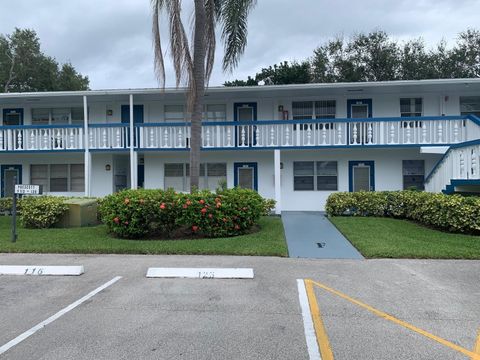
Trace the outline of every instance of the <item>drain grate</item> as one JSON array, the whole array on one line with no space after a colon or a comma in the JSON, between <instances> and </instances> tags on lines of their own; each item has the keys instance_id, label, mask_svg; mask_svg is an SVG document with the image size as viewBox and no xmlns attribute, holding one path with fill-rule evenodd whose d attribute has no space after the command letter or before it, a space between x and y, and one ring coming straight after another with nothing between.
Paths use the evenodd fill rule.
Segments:
<instances>
[{"instance_id":1,"label":"drain grate","mask_svg":"<svg viewBox=\"0 0 480 360\"><path fill-rule=\"evenodd\" d=\"M319 243L321 242L317 242L318 249L319 248L324 248L326 245L326 243L324 242Z\"/></svg>"}]
</instances>

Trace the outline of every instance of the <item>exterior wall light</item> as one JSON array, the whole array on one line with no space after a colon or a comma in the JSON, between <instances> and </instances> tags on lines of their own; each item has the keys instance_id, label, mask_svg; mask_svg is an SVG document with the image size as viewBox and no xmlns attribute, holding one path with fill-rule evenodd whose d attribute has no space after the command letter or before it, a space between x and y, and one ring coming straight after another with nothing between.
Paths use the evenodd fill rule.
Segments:
<instances>
[{"instance_id":1,"label":"exterior wall light","mask_svg":"<svg viewBox=\"0 0 480 360\"><path fill-rule=\"evenodd\" d=\"M105 166L105 170L108 171L112 170L111 169L111 165L110 164L106 164Z\"/></svg>"}]
</instances>

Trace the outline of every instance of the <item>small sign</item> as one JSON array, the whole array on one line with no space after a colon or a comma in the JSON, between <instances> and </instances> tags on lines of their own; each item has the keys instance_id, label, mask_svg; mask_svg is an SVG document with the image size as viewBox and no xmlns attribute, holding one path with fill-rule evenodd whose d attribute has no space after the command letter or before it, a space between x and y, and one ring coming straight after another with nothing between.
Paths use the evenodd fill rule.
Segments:
<instances>
[{"instance_id":1,"label":"small sign","mask_svg":"<svg viewBox=\"0 0 480 360\"><path fill-rule=\"evenodd\" d=\"M249 268L149 268L146 277L153 278L186 278L209 279L252 279L254 276L253 269Z\"/></svg>"},{"instance_id":2,"label":"small sign","mask_svg":"<svg viewBox=\"0 0 480 360\"><path fill-rule=\"evenodd\" d=\"M15 194L23 194L34 195L38 195L42 194L42 186L40 185L17 184L16 184L15 187Z\"/></svg>"}]
</instances>

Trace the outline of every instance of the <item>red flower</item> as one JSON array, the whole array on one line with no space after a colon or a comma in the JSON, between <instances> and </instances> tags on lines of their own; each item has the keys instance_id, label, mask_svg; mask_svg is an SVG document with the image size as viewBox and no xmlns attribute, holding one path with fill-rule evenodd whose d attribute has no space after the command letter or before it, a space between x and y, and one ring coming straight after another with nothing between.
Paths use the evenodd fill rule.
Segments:
<instances>
[{"instance_id":1,"label":"red flower","mask_svg":"<svg viewBox=\"0 0 480 360\"><path fill-rule=\"evenodd\" d=\"M113 220L117 225L120 221L121 220L117 217L116 216Z\"/></svg>"},{"instance_id":2,"label":"red flower","mask_svg":"<svg viewBox=\"0 0 480 360\"><path fill-rule=\"evenodd\" d=\"M234 230L239 230L240 228L240 227L237 223L234 228L236 229Z\"/></svg>"},{"instance_id":3,"label":"red flower","mask_svg":"<svg viewBox=\"0 0 480 360\"><path fill-rule=\"evenodd\" d=\"M188 205L184 204L183 207L185 209L187 209Z\"/></svg>"},{"instance_id":4,"label":"red flower","mask_svg":"<svg viewBox=\"0 0 480 360\"><path fill-rule=\"evenodd\" d=\"M127 225L130 223L127 221L125 221L124 224Z\"/></svg>"},{"instance_id":5,"label":"red flower","mask_svg":"<svg viewBox=\"0 0 480 360\"><path fill-rule=\"evenodd\" d=\"M220 202L221 201L219 197L217 197L216 199L215 197L215 202Z\"/></svg>"},{"instance_id":6,"label":"red flower","mask_svg":"<svg viewBox=\"0 0 480 360\"><path fill-rule=\"evenodd\" d=\"M192 231L194 232L198 231L199 227L195 225L192 226Z\"/></svg>"},{"instance_id":7,"label":"red flower","mask_svg":"<svg viewBox=\"0 0 480 360\"><path fill-rule=\"evenodd\" d=\"M130 202L131 201L127 198L125 198L124 202L127 206Z\"/></svg>"},{"instance_id":8,"label":"red flower","mask_svg":"<svg viewBox=\"0 0 480 360\"><path fill-rule=\"evenodd\" d=\"M191 205L191 201L189 200L187 200L186 203L187 206Z\"/></svg>"},{"instance_id":9,"label":"red flower","mask_svg":"<svg viewBox=\"0 0 480 360\"><path fill-rule=\"evenodd\" d=\"M225 218L223 218L223 222L227 223L225 222L229 221Z\"/></svg>"},{"instance_id":10,"label":"red flower","mask_svg":"<svg viewBox=\"0 0 480 360\"><path fill-rule=\"evenodd\" d=\"M200 201L199 199L199 203L203 205L204 203L205 205L205 200L201 199Z\"/></svg>"},{"instance_id":11,"label":"red flower","mask_svg":"<svg viewBox=\"0 0 480 360\"><path fill-rule=\"evenodd\" d=\"M213 214L209 214L209 216L208 214L209 218L213 218Z\"/></svg>"},{"instance_id":12,"label":"red flower","mask_svg":"<svg viewBox=\"0 0 480 360\"><path fill-rule=\"evenodd\" d=\"M165 203L163 203L160 205L160 209L162 209L162 210L166 208Z\"/></svg>"},{"instance_id":13,"label":"red flower","mask_svg":"<svg viewBox=\"0 0 480 360\"><path fill-rule=\"evenodd\" d=\"M222 204L219 202L217 202L216 206L217 208L221 207Z\"/></svg>"},{"instance_id":14,"label":"red flower","mask_svg":"<svg viewBox=\"0 0 480 360\"><path fill-rule=\"evenodd\" d=\"M208 211L207 210L206 208L202 208L201 211L202 214L204 214Z\"/></svg>"}]
</instances>

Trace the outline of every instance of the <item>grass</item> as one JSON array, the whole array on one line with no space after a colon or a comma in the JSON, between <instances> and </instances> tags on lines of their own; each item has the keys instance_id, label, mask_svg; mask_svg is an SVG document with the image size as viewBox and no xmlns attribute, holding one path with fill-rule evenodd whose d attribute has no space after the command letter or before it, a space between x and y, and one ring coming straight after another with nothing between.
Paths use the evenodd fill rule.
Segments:
<instances>
[{"instance_id":1,"label":"grass","mask_svg":"<svg viewBox=\"0 0 480 360\"><path fill-rule=\"evenodd\" d=\"M475 236L442 232L425 227L409 221L389 218L359 217L334 217L330 219L334 224L366 258L411 258L434 259L480 259L480 236Z\"/></svg>"},{"instance_id":2,"label":"grass","mask_svg":"<svg viewBox=\"0 0 480 360\"><path fill-rule=\"evenodd\" d=\"M287 248L281 219L276 217L265 217L260 220L260 230L255 233L229 238L178 240L129 240L113 238L107 232L106 227L102 225L91 227L63 229L26 229L19 227L18 232L18 239L16 243L11 243L11 217L0 217L0 252L51 253L114 254L193 254L216 255L246 255L269 256L287 256Z\"/></svg>"}]
</instances>

